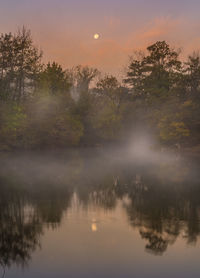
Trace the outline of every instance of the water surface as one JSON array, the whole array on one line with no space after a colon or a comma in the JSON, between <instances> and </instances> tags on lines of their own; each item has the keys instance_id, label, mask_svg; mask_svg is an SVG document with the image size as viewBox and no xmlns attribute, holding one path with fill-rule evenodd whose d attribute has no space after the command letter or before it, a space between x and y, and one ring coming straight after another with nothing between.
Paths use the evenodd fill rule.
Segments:
<instances>
[{"instance_id":1,"label":"water surface","mask_svg":"<svg viewBox=\"0 0 200 278\"><path fill-rule=\"evenodd\" d=\"M200 267L199 263L200 251L200 190L198 162L178 155L154 152L146 153L131 152L131 150L116 150L107 150L79 150L38 153L1 154L0 183L0 258L1 272L4 277L32 277L68 277L72 278L87 277L145 277L167 277L191 277L195 278L200 277Z\"/></svg>"}]
</instances>

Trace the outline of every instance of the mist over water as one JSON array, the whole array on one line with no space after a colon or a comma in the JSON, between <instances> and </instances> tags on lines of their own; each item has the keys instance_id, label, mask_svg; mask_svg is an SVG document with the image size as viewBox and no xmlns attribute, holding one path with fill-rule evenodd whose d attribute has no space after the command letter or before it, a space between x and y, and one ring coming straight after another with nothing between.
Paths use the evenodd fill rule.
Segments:
<instances>
[{"instance_id":1,"label":"mist over water","mask_svg":"<svg viewBox=\"0 0 200 278\"><path fill-rule=\"evenodd\" d=\"M1 176L13 177L14 180L27 184L27 187L34 184L37 188L37 182L51 182L55 186L64 185L68 186L68 183L75 178L79 179L98 180L110 175L114 180L124 171L132 171L135 176L145 174L153 175L157 178L165 178L166 181L171 181L179 174L183 176L183 180L188 179L193 182L197 182L198 172L198 162L192 160L187 157L182 156L179 150L171 150L162 148L158 148L156 142L147 134L135 136L127 143L123 145L116 145L105 147L72 149L64 150L35 151L8 153L2 154L0 158L1 162ZM70 186L77 187L73 181Z\"/></svg>"},{"instance_id":2,"label":"mist over water","mask_svg":"<svg viewBox=\"0 0 200 278\"><path fill-rule=\"evenodd\" d=\"M162 277L166 277L163 271L170 265L174 265L174 277L188 277L171 260L172 254L178 254L180 262L186 255L191 264L198 252L200 229L200 196L198 164L181 155L176 151L159 150L156 146L155 141L147 135L134 137L127 145L50 151L1 153L0 186L0 237L0 264L6 272L7 277L34 277L35 270L42 274L37 277L67 277L109 277L122 277L123 273L128 277L132 277L133 270L140 277L158 277L158 272L162 271ZM152 264L152 269L147 273L139 267L141 261ZM162 270L158 267L156 271L154 267L162 257ZM191 253L187 253L187 245L191 248ZM48 268L44 266L50 262L52 266ZM198 269L196 271L194 277L198 277ZM80 266L76 269L77 260ZM120 270L123 264L124 271ZM136 258L132 262L131 257Z\"/></svg>"},{"instance_id":3,"label":"mist over water","mask_svg":"<svg viewBox=\"0 0 200 278\"><path fill-rule=\"evenodd\" d=\"M43 179L52 180L57 179L61 181L63 176L68 176L81 167L82 175L88 175L92 178L96 178L99 172L104 176L117 167L142 167L146 168L151 167L159 167L164 164L179 166L183 162L183 158L181 157L180 153L171 151L156 149L153 141L147 137L139 136L124 146L110 146L106 147L74 149L68 150L25 152L17 152L13 154L6 154L1 157L2 164L1 173L6 172L18 176L24 182Z\"/></svg>"}]
</instances>

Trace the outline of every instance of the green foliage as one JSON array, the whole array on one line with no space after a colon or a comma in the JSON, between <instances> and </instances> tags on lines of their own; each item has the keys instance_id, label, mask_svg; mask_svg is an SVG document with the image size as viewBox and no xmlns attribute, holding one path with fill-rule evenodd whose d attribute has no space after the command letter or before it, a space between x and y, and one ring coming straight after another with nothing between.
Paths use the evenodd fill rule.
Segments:
<instances>
[{"instance_id":1,"label":"green foliage","mask_svg":"<svg viewBox=\"0 0 200 278\"><path fill-rule=\"evenodd\" d=\"M23 146L24 140L23 136L23 132L25 128L27 119L27 116L25 112L23 107L21 105L14 103L7 103L9 104L4 104L1 108L0 115L1 119L0 134L1 134L0 141L0 149L10 149L19 147Z\"/></svg>"},{"instance_id":2,"label":"green foliage","mask_svg":"<svg viewBox=\"0 0 200 278\"><path fill-rule=\"evenodd\" d=\"M164 116L166 117L161 118L158 125L159 128L160 138L164 143L171 143L175 142L177 143L181 143L185 137L189 137L190 133L188 129L185 125L184 122L172 121L173 120L169 118L171 117Z\"/></svg>"},{"instance_id":3,"label":"green foliage","mask_svg":"<svg viewBox=\"0 0 200 278\"><path fill-rule=\"evenodd\" d=\"M119 135L119 132L121 128L121 115L117 109L116 111L116 106L111 102L108 103L103 105L102 105L101 109L96 110L96 113L93 119L92 124L93 122L93 127L96 131L97 135L102 139L107 140L114 140L118 139Z\"/></svg>"},{"instance_id":4,"label":"green foliage","mask_svg":"<svg viewBox=\"0 0 200 278\"><path fill-rule=\"evenodd\" d=\"M69 94L69 90L71 86L70 79L66 71L63 70L61 66L54 62L52 64L48 63L44 70L40 73L39 77L38 88L39 92L48 95L56 95Z\"/></svg>"},{"instance_id":5,"label":"green foliage","mask_svg":"<svg viewBox=\"0 0 200 278\"><path fill-rule=\"evenodd\" d=\"M25 131L28 144L29 144L29 148L55 148L72 146L78 144L83 134L83 126L78 117L73 115L69 108L69 104L66 99L60 98L54 96L48 97L42 97L38 98L33 102L27 106L27 110L30 111L28 115L28 122L29 124L26 131ZM65 99L66 103L63 102Z\"/></svg>"},{"instance_id":6,"label":"green foliage","mask_svg":"<svg viewBox=\"0 0 200 278\"><path fill-rule=\"evenodd\" d=\"M179 51L175 51L164 41L159 41L149 46L145 52L138 52L131 60L123 83L113 76L108 74L103 77L96 68L80 65L72 69L65 69L55 62L44 65L41 62L42 53L33 44L30 32L24 27L15 34L9 33L0 35L0 150L7 150L19 148L31 149L38 148L62 148L81 145L93 145L122 140L139 128L147 129L154 133L162 144L173 145L177 143L184 145L199 145L200 135L200 58L196 52L189 57L187 62L180 62L179 57Z\"/></svg>"},{"instance_id":7,"label":"green foliage","mask_svg":"<svg viewBox=\"0 0 200 278\"><path fill-rule=\"evenodd\" d=\"M154 44L148 47L147 48L147 56L140 54L139 60L135 59L132 59L128 68L127 76L124 80L125 83L131 86L134 96L142 98L150 102L162 101L168 97L172 88L175 84L175 78L180 70L181 68L181 63L178 59L178 52L177 52L170 48L168 44L164 41L159 41Z\"/></svg>"},{"instance_id":8,"label":"green foliage","mask_svg":"<svg viewBox=\"0 0 200 278\"><path fill-rule=\"evenodd\" d=\"M106 98L113 103L114 107L115 105L118 109L122 103L127 97L127 92L126 88L122 87L120 83L117 79L117 78L111 75L106 75L105 77L101 79L97 82L97 86L96 93L102 97L102 98Z\"/></svg>"},{"instance_id":9,"label":"green foliage","mask_svg":"<svg viewBox=\"0 0 200 278\"><path fill-rule=\"evenodd\" d=\"M130 91L133 96L133 101L140 99L139 107L136 107L136 114L145 115L144 122L150 125L162 143L169 144L182 143L183 145L190 143L197 144L199 133L198 131L200 127L199 122L200 115L198 111L200 107L199 95L200 81L200 61L199 57L196 53L189 57L187 63L182 63L179 59L179 52L172 49L170 47L164 40L147 47L147 55L143 54L140 54L139 59L132 59L128 68L127 76L124 81L129 85L131 89ZM142 105L145 109L142 114L141 111Z\"/></svg>"}]
</instances>

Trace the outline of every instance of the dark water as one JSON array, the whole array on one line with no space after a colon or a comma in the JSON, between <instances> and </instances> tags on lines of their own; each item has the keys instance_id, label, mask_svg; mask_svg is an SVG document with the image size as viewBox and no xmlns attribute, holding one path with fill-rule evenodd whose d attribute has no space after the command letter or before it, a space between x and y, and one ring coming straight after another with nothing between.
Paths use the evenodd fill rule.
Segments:
<instances>
[{"instance_id":1,"label":"dark water","mask_svg":"<svg viewBox=\"0 0 200 278\"><path fill-rule=\"evenodd\" d=\"M165 277L195 278L200 277L200 187L198 163L174 154L157 153L152 151L145 153L131 152L131 150L86 150L58 152L51 153L1 154L0 185L0 277L25 277L29 278L44 277L76 278L83 277L91 278L98 277L118 277L122 278Z\"/></svg>"}]
</instances>

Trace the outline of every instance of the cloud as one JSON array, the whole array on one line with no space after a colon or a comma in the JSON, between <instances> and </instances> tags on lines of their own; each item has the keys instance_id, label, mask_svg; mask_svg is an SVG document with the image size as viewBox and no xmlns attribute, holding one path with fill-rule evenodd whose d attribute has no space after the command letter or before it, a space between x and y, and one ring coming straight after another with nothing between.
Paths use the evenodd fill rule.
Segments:
<instances>
[{"instance_id":1,"label":"cloud","mask_svg":"<svg viewBox=\"0 0 200 278\"><path fill-rule=\"evenodd\" d=\"M174 19L173 19L169 17L158 17L160 18L156 18L150 23L149 23L147 27L146 25L143 31L140 31L139 37L141 40L148 39L146 40L156 39L160 39L158 38L169 36L172 32L176 32L183 24L183 22L184 22L182 18Z\"/></svg>"},{"instance_id":2,"label":"cloud","mask_svg":"<svg viewBox=\"0 0 200 278\"><path fill-rule=\"evenodd\" d=\"M161 17L153 19L150 23L149 21L145 26L143 26L138 30L129 35L126 42L126 49L130 51L132 49L136 50L140 49L144 49L149 45L159 40L165 40L169 42L177 41L173 39L178 36L178 34L183 25L184 20L181 18L175 19L168 17Z\"/></svg>"},{"instance_id":3,"label":"cloud","mask_svg":"<svg viewBox=\"0 0 200 278\"><path fill-rule=\"evenodd\" d=\"M124 25L124 35L123 32L123 23L117 17L108 17L104 19L104 28L108 28L110 31L103 33L99 40L94 40L92 36L92 29L85 30L81 33L67 32L65 36L61 33L57 32L55 40L54 34L47 36L45 40L42 40L42 47L44 51L46 59L44 60L55 60L65 67L71 67L78 64L82 64L96 67L105 72L118 73L122 67L128 62L128 56L132 54L134 50L145 49L149 45L159 40L166 40L172 47L179 48L183 45L185 54L190 53L200 45L200 36L197 34L199 29L195 23L188 19L183 17L176 18L168 17L158 17L153 19L147 23L129 33Z\"/></svg>"}]
</instances>

